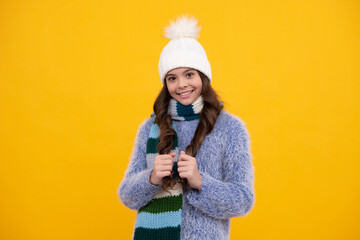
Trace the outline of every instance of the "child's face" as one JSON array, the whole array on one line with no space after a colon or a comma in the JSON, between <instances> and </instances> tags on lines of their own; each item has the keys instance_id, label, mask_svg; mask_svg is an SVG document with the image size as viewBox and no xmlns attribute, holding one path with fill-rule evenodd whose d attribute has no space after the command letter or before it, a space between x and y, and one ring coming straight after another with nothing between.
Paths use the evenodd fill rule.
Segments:
<instances>
[{"instance_id":1,"label":"child's face","mask_svg":"<svg viewBox=\"0 0 360 240\"><path fill-rule=\"evenodd\" d=\"M165 79L169 93L172 97L179 102L184 105L189 105L193 103L201 95L202 89L202 81L198 72L194 69L186 67L182 67L180 68L176 68L170 71L166 74Z\"/></svg>"}]
</instances>

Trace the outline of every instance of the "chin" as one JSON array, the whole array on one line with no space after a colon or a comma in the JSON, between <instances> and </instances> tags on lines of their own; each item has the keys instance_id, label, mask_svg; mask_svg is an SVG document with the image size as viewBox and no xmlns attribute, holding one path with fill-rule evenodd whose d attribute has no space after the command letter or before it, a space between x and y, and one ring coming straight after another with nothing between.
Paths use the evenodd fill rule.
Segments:
<instances>
[{"instance_id":1,"label":"chin","mask_svg":"<svg viewBox=\"0 0 360 240\"><path fill-rule=\"evenodd\" d=\"M191 104L196 100L192 99L191 100L189 99L185 100L181 99L176 100L183 105L189 105Z\"/></svg>"}]
</instances>

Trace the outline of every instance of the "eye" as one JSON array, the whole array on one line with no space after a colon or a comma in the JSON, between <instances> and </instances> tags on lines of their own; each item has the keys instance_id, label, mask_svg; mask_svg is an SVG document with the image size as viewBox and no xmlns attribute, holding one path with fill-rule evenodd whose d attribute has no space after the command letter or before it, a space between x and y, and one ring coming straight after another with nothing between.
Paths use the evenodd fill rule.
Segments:
<instances>
[{"instance_id":1,"label":"eye","mask_svg":"<svg viewBox=\"0 0 360 240\"><path fill-rule=\"evenodd\" d=\"M171 81L175 78L174 77L170 77L166 80Z\"/></svg>"},{"instance_id":2,"label":"eye","mask_svg":"<svg viewBox=\"0 0 360 240\"><path fill-rule=\"evenodd\" d=\"M193 72L189 72L188 74L187 72L187 76L191 76L195 74Z\"/></svg>"}]
</instances>

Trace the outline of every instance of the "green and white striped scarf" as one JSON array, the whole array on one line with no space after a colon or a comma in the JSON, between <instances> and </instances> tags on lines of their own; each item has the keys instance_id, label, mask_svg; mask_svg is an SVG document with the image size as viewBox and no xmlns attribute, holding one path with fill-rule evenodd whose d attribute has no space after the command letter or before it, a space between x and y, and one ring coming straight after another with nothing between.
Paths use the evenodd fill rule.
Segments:
<instances>
[{"instance_id":1,"label":"green and white striped scarf","mask_svg":"<svg viewBox=\"0 0 360 240\"><path fill-rule=\"evenodd\" d=\"M136 221L134 237L135 240L144 239L148 240L157 239L155 240L169 239L173 240L180 239L182 205L182 185L178 183L172 188L165 191L161 187L151 201L145 206L139 209ZM188 121L200 118L200 113L203 107L203 99L201 95L192 105L183 105L171 98L168 111L174 121ZM150 130L150 134L147 142L146 155L146 159L148 168L153 168L153 162L158 154L157 150L157 146L159 142L160 130L155 120ZM178 139L177 135L174 135L173 145L170 152L176 152L177 155L174 157L173 176L178 177L177 166L177 159L180 153L178 146ZM176 133L176 127L173 120L172 125ZM153 112L150 116L156 116Z\"/></svg>"}]
</instances>

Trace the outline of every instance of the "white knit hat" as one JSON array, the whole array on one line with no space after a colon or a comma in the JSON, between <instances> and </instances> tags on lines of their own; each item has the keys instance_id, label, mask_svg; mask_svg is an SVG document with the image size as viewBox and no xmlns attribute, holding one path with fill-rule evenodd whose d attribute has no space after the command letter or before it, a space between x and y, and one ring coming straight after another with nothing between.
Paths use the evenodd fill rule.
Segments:
<instances>
[{"instance_id":1,"label":"white knit hat","mask_svg":"<svg viewBox=\"0 0 360 240\"><path fill-rule=\"evenodd\" d=\"M178 17L175 23L170 20L170 26L166 27L165 30L166 34L162 35L172 40L164 47L161 53L158 67L161 81L164 85L164 78L167 72L175 68L182 67L188 67L196 69L203 73L208 77L211 83L211 67L204 49L201 45L196 39L198 38L200 29L202 27L196 27L197 21L195 18L188 19L186 15L181 17Z\"/></svg>"}]
</instances>

